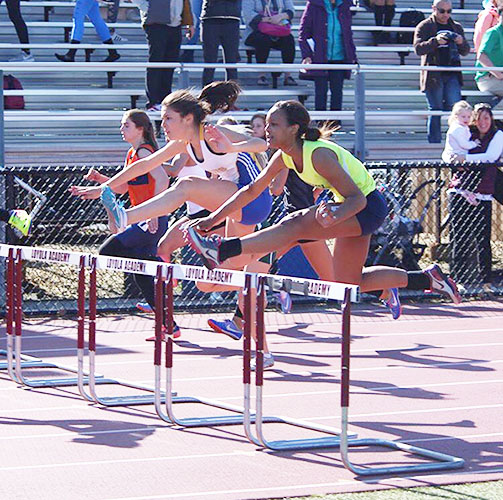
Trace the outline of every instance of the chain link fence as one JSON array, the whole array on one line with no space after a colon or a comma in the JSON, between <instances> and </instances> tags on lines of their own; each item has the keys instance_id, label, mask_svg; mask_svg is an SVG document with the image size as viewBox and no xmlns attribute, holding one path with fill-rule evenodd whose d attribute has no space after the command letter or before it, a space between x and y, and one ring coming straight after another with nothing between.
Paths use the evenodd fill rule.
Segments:
<instances>
[{"instance_id":1,"label":"chain link fence","mask_svg":"<svg viewBox=\"0 0 503 500\"><path fill-rule=\"evenodd\" d=\"M447 189L452 170L444 164L419 163L368 164L390 207L390 216L372 239L367 265L388 265L401 267L408 270L421 269L435 261L458 281L464 295L503 292L503 211L501 205L494 201L471 202L459 194L448 194ZM4 190L6 209L21 208L30 211L38 200L14 181L17 177L48 197L34 223L32 233L27 237L19 238L9 226L4 234L7 243L95 253L108 235L106 215L99 201L82 200L69 194L70 186L84 183L83 178L91 166L8 167L0 171L0 185ZM24 268L23 296L27 312L48 313L74 311L76 298L76 270L60 265L26 261ZM98 282L99 306L101 310L132 310L142 298L131 275L100 270ZM175 290L175 308L182 309L233 308L236 292L203 294L192 282L181 282ZM313 270L297 248L279 260L278 273L307 277L315 277ZM175 253L174 258L177 263L200 265L198 258L188 246ZM282 197L277 197L268 223L274 223L284 215ZM474 185L480 180L480 166L471 171L467 170L464 175L472 176ZM110 176L116 172L117 168L93 166L101 172ZM172 221L176 220L184 214L184 207L172 214Z\"/></svg>"}]
</instances>

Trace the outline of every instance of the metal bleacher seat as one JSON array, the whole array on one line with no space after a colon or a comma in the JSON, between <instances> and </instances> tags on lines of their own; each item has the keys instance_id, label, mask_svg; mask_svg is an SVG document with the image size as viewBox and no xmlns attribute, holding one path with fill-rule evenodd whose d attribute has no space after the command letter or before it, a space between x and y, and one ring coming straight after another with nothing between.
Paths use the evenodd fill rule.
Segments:
<instances>
[{"instance_id":1,"label":"metal bleacher seat","mask_svg":"<svg viewBox=\"0 0 503 500\"><path fill-rule=\"evenodd\" d=\"M28 123L23 123L21 114L15 121L9 113L6 117L6 144L7 160L30 162L54 158L54 151L60 151L65 160L89 159L91 151L97 151L96 161L121 162L125 148L118 133L118 119L102 120L90 116L69 121L54 114L68 109L68 114L81 111L96 111L96 116L106 111L120 113L129 106L144 104L144 75L142 71L118 71L113 81L114 89L107 89L103 71L75 72L25 72L16 69L15 75L24 83L27 112L46 112L50 119L43 120L27 113ZM367 146L369 159L417 158L419 154L427 158L439 158L439 146L427 144L425 136L425 115L410 119L397 113L395 122L388 116L383 124L371 114L375 112L402 112L406 110L424 112L426 105L424 97L418 90L418 72L404 73L373 72L366 74ZM37 61L56 62L53 53L63 49L54 50L51 46L64 41L64 28L70 27L74 2L23 2L22 11L29 28L31 43L49 45L32 50ZM360 64L399 65L398 51L412 48L387 45L373 46L371 33L375 27L372 13L358 7L353 18L353 31ZM237 106L250 113L258 109L267 109L279 98L305 98L308 109L313 107L313 85L308 82L299 82L299 87L264 91L256 86L256 73L241 71L240 78L245 91ZM124 2L121 7L125 12L115 27L128 38L127 47L117 47L121 53L121 62L145 62L147 53L144 34L138 22L133 20L133 7ZM7 16L5 7L0 7L0 60L8 60L18 49L13 42L17 42L14 29ZM472 30L480 2L468 0L463 11L454 3L453 17L462 23L468 34ZM419 8L427 14L431 9L431 0L400 0L392 29L397 27L401 11L411 7ZM342 118L343 127L336 140L351 148L354 141L353 118ZM354 110L354 79L346 83L344 93L344 110ZM465 82L466 95L472 101L486 97L477 91L471 76L467 75ZM83 43L99 44L93 28L87 28ZM201 70L190 72L189 86L200 87ZM298 25L305 1L297 0L294 27ZM419 59L412 51L406 59L406 65L419 65ZM279 52L272 51L269 60L272 64L280 62ZM462 60L465 66L473 64L476 58L473 54ZM98 60L102 50L104 55L106 47L99 47L92 58ZM202 56L200 49L196 48L195 59L201 62ZM182 81L179 74L174 83L174 88L180 86ZM84 60L83 50L79 50L77 60ZM218 69L214 78L220 78L224 73ZM46 10L49 6L52 10L46 16ZM301 60L298 49L296 61Z\"/></svg>"}]
</instances>

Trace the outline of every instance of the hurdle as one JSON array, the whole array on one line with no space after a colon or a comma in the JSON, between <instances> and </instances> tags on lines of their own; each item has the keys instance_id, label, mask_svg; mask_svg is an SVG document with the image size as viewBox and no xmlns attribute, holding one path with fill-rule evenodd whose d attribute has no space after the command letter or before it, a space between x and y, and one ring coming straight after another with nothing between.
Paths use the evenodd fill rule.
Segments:
<instances>
[{"instance_id":1,"label":"hurdle","mask_svg":"<svg viewBox=\"0 0 503 500\"><path fill-rule=\"evenodd\" d=\"M90 393L86 392L83 383L78 386L83 397L89 401L108 407L143 405L153 404L155 400L155 388L116 378L110 379L109 385L117 385L138 390L145 394L138 394L122 396L98 396L96 386L100 382L96 377L96 327L97 305L97 269L104 269L122 271L134 267L134 272L156 276L158 261L146 261L114 257L103 257L89 256L90 269L89 290L89 326L88 336L89 380L88 387ZM159 396L164 399L166 395Z\"/></svg>"},{"instance_id":2,"label":"hurdle","mask_svg":"<svg viewBox=\"0 0 503 500\"><path fill-rule=\"evenodd\" d=\"M173 289L173 278L182 279L204 279L209 281L213 272L193 266L171 265L159 266L156 278L156 313L154 364L155 368L155 408L158 415L165 422L187 428L223 426L228 425L240 425L245 423L246 419L254 420L255 416L250 414L250 364L244 364L243 373L244 395L244 407L228 404L212 399L196 397L173 397L173 318L174 312ZM201 404L231 412L237 415L220 415L204 417L196 417L178 418L174 413L173 403L192 403ZM165 355L165 383L166 389L165 412L162 407L161 394L161 363L162 351L161 330L163 314L157 314L164 307L167 320L167 337ZM251 294L251 275L238 271L223 270L225 276L232 280L233 285L244 287L245 293ZM281 422L281 418L268 416L263 418L268 422ZM166 278L165 297L163 290L163 282ZM245 319L245 325L250 325L250 321Z\"/></svg>"},{"instance_id":3,"label":"hurdle","mask_svg":"<svg viewBox=\"0 0 503 500\"><path fill-rule=\"evenodd\" d=\"M350 344L351 340L350 325L351 304L349 298L349 291L346 291L342 312L343 319L342 328L341 380L341 421L340 450L343 463L346 468L356 474L362 476L407 473L425 472L441 470L462 468L464 464L464 459L399 442L389 440L374 438L351 439L348 435L349 407L350 365ZM435 462L431 462L400 466L376 467L363 467L352 464L349 459L349 447L365 447L367 446L376 446L404 452L414 455L435 460Z\"/></svg>"},{"instance_id":4,"label":"hurdle","mask_svg":"<svg viewBox=\"0 0 503 500\"><path fill-rule=\"evenodd\" d=\"M78 385L79 379L86 380L84 372L79 374L80 368L83 364L83 354L84 336L84 315L80 314L77 321L77 337L78 364L77 368L54 363L48 363L36 358L31 359L22 353L22 323L23 309L22 286L22 268L23 260L54 262L59 261L59 257L64 258L66 264L73 266L79 266L78 303L85 301L85 275L86 259L79 253L32 247L20 247L5 245L0 245L0 254L4 255L7 250L7 316L6 320L7 354L7 370L11 379L18 384L34 388L73 386ZM23 373L23 368L52 369L77 374L76 377L29 379ZM109 383L110 381L99 374L99 383Z\"/></svg>"},{"instance_id":5,"label":"hurdle","mask_svg":"<svg viewBox=\"0 0 503 500\"><path fill-rule=\"evenodd\" d=\"M263 372L265 325L264 313L265 309L265 295L266 285L273 280L275 288L279 286L288 286L293 293L302 293L306 295L313 295L327 299L340 300L344 297L345 289L349 290L349 297L355 301L359 301L359 286L291 277L285 278L285 285L280 285L281 277L261 274L258 279L257 303L256 312L257 321L256 374L255 380L256 394L256 419L255 423L256 439L261 447L275 451L298 450L339 447L341 443L340 439L341 429L315 424L305 421L281 416L283 422L290 425L330 435L319 437L270 441L265 437L263 424L266 423L262 417L263 413L263 389L264 381ZM352 434L348 437L356 438L356 434Z\"/></svg>"}]
</instances>

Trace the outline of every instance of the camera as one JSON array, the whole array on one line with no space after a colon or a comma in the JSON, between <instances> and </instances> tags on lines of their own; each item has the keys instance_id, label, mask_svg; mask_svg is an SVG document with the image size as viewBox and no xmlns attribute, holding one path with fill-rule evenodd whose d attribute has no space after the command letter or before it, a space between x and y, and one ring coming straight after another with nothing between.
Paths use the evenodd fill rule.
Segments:
<instances>
[{"instance_id":1,"label":"camera","mask_svg":"<svg viewBox=\"0 0 503 500\"><path fill-rule=\"evenodd\" d=\"M458 35L455 32L447 30L443 30L436 33L442 35L450 41L455 41Z\"/></svg>"}]
</instances>

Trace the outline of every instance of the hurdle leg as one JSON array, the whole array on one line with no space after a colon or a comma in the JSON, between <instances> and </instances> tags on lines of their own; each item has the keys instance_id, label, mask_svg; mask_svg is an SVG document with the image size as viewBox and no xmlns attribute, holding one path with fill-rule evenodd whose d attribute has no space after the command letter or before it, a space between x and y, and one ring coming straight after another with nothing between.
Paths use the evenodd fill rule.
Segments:
<instances>
[{"instance_id":1,"label":"hurdle leg","mask_svg":"<svg viewBox=\"0 0 503 500\"><path fill-rule=\"evenodd\" d=\"M257 303L257 345L256 368L256 430L259 442L265 448L277 451L311 449L339 447L341 442L340 437L342 430L326 426L322 426L299 420L283 417L279 417L279 423L283 423L331 435L317 438L297 439L270 441L265 438L263 424L265 422L262 417L263 411L263 356L265 329L264 317L265 301L265 291L267 278L261 277L259 281L259 287ZM352 435L353 438L357 436Z\"/></svg>"},{"instance_id":2,"label":"hurdle leg","mask_svg":"<svg viewBox=\"0 0 503 500\"><path fill-rule=\"evenodd\" d=\"M15 335L14 348L14 356L16 360L21 359L22 355L22 316L23 312L22 307L23 302L22 297L22 250L19 248L16 253L16 258L14 264L13 276L14 290L14 331ZM28 378L23 374L22 369L27 367L26 364L15 362L15 374L16 378L19 383L32 388L49 387L62 387L78 385L78 377L60 378L51 378L32 380ZM78 376L79 366L75 368L53 363L39 362L27 366L33 368L51 368L77 374ZM82 356L82 349L79 354ZM85 264L81 263L81 267ZM82 282L81 286L85 286ZM83 344L83 337L81 341Z\"/></svg>"},{"instance_id":3,"label":"hurdle leg","mask_svg":"<svg viewBox=\"0 0 503 500\"><path fill-rule=\"evenodd\" d=\"M357 475L365 476L386 474L409 473L424 472L460 468L464 467L464 459L394 441L374 438L360 439L349 439L348 434L349 408L350 362L350 307L349 291L347 289L343 306L342 350L341 363L341 414L342 420L341 443L340 449L341 457L345 467ZM403 466L373 467L362 467L352 464L349 459L349 447L365 447L367 446L377 446L405 452L422 457L431 459L436 461Z\"/></svg>"},{"instance_id":4,"label":"hurdle leg","mask_svg":"<svg viewBox=\"0 0 503 500\"><path fill-rule=\"evenodd\" d=\"M109 407L124 406L155 404L156 396L156 391L155 387L150 387L120 379L105 379L107 384L121 386L139 390L149 394L137 394L129 396L113 396L105 397L97 395L96 384L101 382L95 378L96 364L96 324L97 302L97 284L96 280L97 266L97 258L92 256L91 261L89 295L89 390L92 400L101 405ZM161 399L165 400L165 394L160 394ZM162 272L162 264L158 268L158 272Z\"/></svg>"},{"instance_id":5,"label":"hurdle leg","mask_svg":"<svg viewBox=\"0 0 503 500\"><path fill-rule=\"evenodd\" d=\"M173 384L173 338L172 340L174 307L173 305L172 266L168 266L168 278L166 290L166 298L165 305L166 309L167 327L166 356L165 362L166 372L166 412L162 412L162 408L156 408L159 417L163 420L184 427L204 427L230 425L238 425L243 424L245 409L239 406L226 404L220 401L193 397L181 397L173 398L171 392ZM205 417L181 418L177 418L174 412L173 403L195 403L202 404L228 411L239 414L237 415L228 415ZM162 315L160 315L160 321L162 321Z\"/></svg>"}]
</instances>

